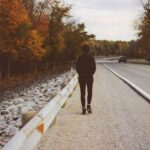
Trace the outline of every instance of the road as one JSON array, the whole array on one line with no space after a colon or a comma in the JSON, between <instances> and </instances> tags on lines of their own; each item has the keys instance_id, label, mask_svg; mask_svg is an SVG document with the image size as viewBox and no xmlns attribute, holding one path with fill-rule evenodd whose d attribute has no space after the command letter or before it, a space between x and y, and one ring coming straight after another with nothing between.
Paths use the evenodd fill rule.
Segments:
<instances>
[{"instance_id":1,"label":"road","mask_svg":"<svg viewBox=\"0 0 150 150\"><path fill-rule=\"evenodd\" d=\"M57 117L57 120L55 126L51 127L43 137L36 149L37 150L149 150L150 146L150 105L141 97L135 92L131 88L109 71L103 66L99 64L97 67L97 71L95 75L94 88L93 99L92 104L93 112L92 114L83 116L81 113L79 86L78 85L76 89L73 94L68 100L66 107L62 109Z\"/></svg>"},{"instance_id":2,"label":"road","mask_svg":"<svg viewBox=\"0 0 150 150\"><path fill-rule=\"evenodd\" d=\"M150 65L146 65L132 64L127 64L111 63L107 63L106 65L112 69L120 75L126 78L142 89L149 94L150 94Z\"/></svg>"}]
</instances>

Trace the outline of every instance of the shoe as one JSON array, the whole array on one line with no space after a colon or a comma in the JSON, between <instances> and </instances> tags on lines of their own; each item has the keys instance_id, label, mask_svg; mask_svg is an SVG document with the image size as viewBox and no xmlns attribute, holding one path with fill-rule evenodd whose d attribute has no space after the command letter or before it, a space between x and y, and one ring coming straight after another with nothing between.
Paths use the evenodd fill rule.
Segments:
<instances>
[{"instance_id":1,"label":"shoe","mask_svg":"<svg viewBox=\"0 0 150 150\"><path fill-rule=\"evenodd\" d=\"M86 113L86 108L82 108L82 114L85 115Z\"/></svg>"},{"instance_id":2,"label":"shoe","mask_svg":"<svg viewBox=\"0 0 150 150\"><path fill-rule=\"evenodd\" d=\"M87 109L88 113L92 113L91 106L89 103L87 106Z\"/></svg>"}]
</instances>

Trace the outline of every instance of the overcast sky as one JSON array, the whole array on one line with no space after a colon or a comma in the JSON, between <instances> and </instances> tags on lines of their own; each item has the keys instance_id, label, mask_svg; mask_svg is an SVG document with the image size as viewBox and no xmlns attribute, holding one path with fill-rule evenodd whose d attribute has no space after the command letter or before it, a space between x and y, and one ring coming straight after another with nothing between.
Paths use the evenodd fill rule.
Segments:
<instances>
[{"instance_id":1,"label":"overcast sky","mask_svg":"<svg viewBox=\"0 0 150 150\"><path fill-rule=\"evenodd\" d=\"M118 40L125 40L130 41L128 40L136 39L136 32L134 26L135 26L135 22L141 14L142 10L140 6L139 0L63 0L69 4L73 4L71 13L78 22L84 22L86 26L86 30L90 33L91 33L95 34L97 39Z\"/></svg>"}]
</instances>

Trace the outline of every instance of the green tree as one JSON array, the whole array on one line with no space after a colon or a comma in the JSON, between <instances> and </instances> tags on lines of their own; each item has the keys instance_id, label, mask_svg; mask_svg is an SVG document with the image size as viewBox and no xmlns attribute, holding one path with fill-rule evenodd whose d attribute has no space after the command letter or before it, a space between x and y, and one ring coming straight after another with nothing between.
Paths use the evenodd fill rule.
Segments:
<instances>
[{"instance_id":1,"label":"green tree","mask_svg":"<svg viewBox=\"0 0 150 150\"><path fill-rule=\"evenodd\" d=\"M91 38L96 37L93 35L88 35L88 34L85 30L85 25L84 23L78 24L77 24L73 22L72 23L68 23L65 27L64 35L65 41L65 58L68 60L75 60L77 55L79 55L81 51L81 47L84 42L89 40Z\"/></svg>"},{"instance_id":2,"label":"green tree","mask_svg":"<svg viewBox=\"0 0 150 150\"><path fill-rule=\"evenodd\" d=\"M49 19L48 31L49 35L47 41L48 52L47 55L47 59L51 68L53 69L57 64L59 61L60 56L63 51L64 47L65 47L64 38L64 19L68 18L69 16L70 6L67 6L62 3L59 1L54 1L50 8L49 9L48 15Z\"/></svg>"}]
</instances>

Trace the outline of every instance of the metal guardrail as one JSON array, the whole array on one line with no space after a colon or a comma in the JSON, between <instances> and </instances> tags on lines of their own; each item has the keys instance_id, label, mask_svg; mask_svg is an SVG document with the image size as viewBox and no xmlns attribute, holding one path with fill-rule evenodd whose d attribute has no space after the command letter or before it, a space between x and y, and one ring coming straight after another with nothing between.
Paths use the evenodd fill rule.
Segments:
<instances>
[{"instance_id":1,"label":"metal guardrail","mask_svg":"<svg viewBox=\"0 0 150 150\"><path fill-rule=\"evenodd\" d=\"M40 112L23 127L11 140L7 143L3 149L4 150L33 150L36 146L37 144L40 140L43 135L52 124L58 113L67 100L70 94L71 95L73 91L73 90L77 84L78 80L77 79L77 74L67 85L63 90L46 105Z\"/></svg>"},{"instance_id":2,"label":"metal guardrail","mask_svg":"<svg viewBox=\"0 0 150 150\"><path fill-rule=\"evenodd\" d=\"M140 88L130 81L124 77L120 75L105 64L103 64L106 68L118 77L126 83L133 89L138 93L150 103L150 94L149 94Z\"/></svg>"}]
</instances>

